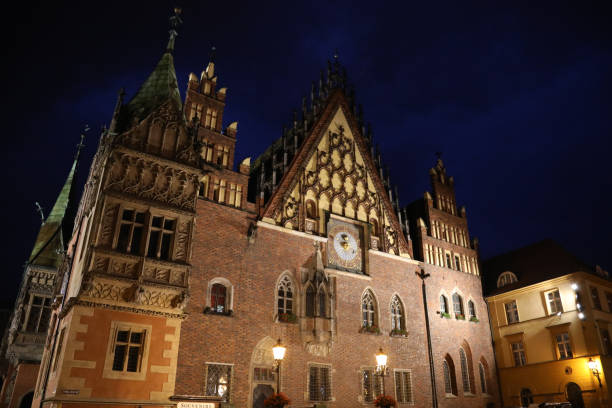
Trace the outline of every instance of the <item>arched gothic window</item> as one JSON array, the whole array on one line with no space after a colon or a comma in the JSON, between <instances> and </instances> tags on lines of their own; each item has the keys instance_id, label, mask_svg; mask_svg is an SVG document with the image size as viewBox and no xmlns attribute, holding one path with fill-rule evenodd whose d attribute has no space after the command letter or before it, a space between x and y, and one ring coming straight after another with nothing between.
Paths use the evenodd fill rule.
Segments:
<instances>
[{"instance_id":1,"label":"arched gothic window","mask_svg":"<svg viewBox=\"0 0 612 408\"><path fill-rule=\"evenodd\" d=\"M454 313L457 315L464 315L463 305L461 296L457 293L454 293L452 296Z\"/></svg>"},{"instance_id":2,"label":"arched gothic window","mask_svg":"<svg viewBox=\"0 0 612 408\"><path fill-rule=\"evenodd\" d=\"M446 297L447 296L442 295L440 297L440 313L445 314L449 314L448 301Z\"/></svg>"},{"instance_id":3,"label":"arched gothic window","mask_svg":"<svg viewBox=\"0 0 612 408\"><path fill-rule=\"evenodd\" d=\"M474 319L476 318L476 314L474 302L471 300L469 301L468 302L468 311L470 319L474 318Z\"/></svg>"},{"instance_id":4,"label":"arched gothic window","mask_svg":"<svg viewBox=\"0 0 612 408\"><path fill-rule=\"evenodd\" d=\"M212 284L211 295L211 310L215 313L225 313L227 310L227 306L226 302L227 298L227 288L223 285L219 283Z\"/></svg>"},{"instance_id":5,"label":"arched gothic window","mask_svg":"<svg viewBox=\"0 0 612 408\"><path fill-rule=\"evenodd\" d=\"M443 361L443 371L444 377L445 393L451 395L457 395L457 388L455 370L454 364L451 357L448 354Z\"/></svg>"},{"instance_id":6,"label":"arched gothic window","mask_svg":"<svg viewBox=\"0 0 612 408\"><path fill-rule=\"evenodd\" d=\"M463 389L463 393L471 393L471 387L468 368L468 363L466 355L464 350L461 347L459 350L460 359L461 373Z\"/></svg>"},{"instance_id":7,"label":"arched gothic window","mask_svg":"<svg viewBox=\"0 0 612 408\"><path fill-rule=\"evenodd\" d=\"M306 203L306 213L307 217L311 219L315 219L319 217L317 217L317 212L316 205L313 200L308 200Z\"/></svg>"},{"instance_id":8,"label":"arched gothic window","mask_svg":"<svg viewBox=\"0 0 612 408\"><path fill-rule=\"evenodd\" d=\"M366 291L362 298L362 327L370 327L376 325L375 312L375 301L373 296L370 291Z\"/></svg>"},{"instance_id":9,"label":"arched gothic window","mask_svg":"<svg viewBox=\"0 0 612 408\"><path fill-rule=\"evenodd\" d=\"M322 317L327 317L327 308L326 295L325 291L321 288L320 287L317 297L318 295L319 316Z\"/></svg>"},{"instance_id":10,"label":"arched gothic window","mask_svg":"<svg viewBox=\"0 0 612 408\"><path fill-rule=\"evenodd\" d=\"M482 394L486 394L487 392L486 375L486 371L484 366L482 362L479 362L479 371Z\"/></svg>"},{"instance_id":11,"label":"arched gothic window","mask_svg":"<svg viewBox=\"0 0 612 408\"><path fill-rule=\"evenodd\" d=\"M405 331L404 313L402 305L400 300L397 295L392 298L391 304L391 326L392 330L397 331Z\"/></svg>"},{"instance_id":12,"label":"arched gothic window","mask_svg":"<svg viewBox=\"0 0 612 408\"><path fill-rule=\"evenodd\" d=\"M310 317L314 317L316 315L315 314L316 293L314 289L311 285L308 285L306 292L306 316Z\"/></svg>"},{"instance_id":13,"label":"arched gothic window","mask_svg":"<svg viewBox=\"0 0 612 408\"><path fill-rule=\"evenodd\" d=\"M279 283L277 289L277 312L279 316L284 315L290 315L294 314L294 294L292 282L288 276L284 276Z\"/></svg>"}]
</instances>

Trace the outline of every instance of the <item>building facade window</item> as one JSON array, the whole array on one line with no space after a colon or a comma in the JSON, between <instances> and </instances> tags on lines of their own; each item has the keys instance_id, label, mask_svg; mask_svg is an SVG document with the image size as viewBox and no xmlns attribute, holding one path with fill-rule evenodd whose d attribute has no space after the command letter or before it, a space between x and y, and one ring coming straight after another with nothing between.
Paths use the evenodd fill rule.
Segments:
<instances>
[{"instance_id":1,"label":"building facade window","mask_svg":"<svg viewBox=\"0 0 612 408\"><path fill-rule=\"evenodd\" d=\"M512 300L514 301L509 302L504 305L506 313L507 321L508 324L511 324L519 322L518 310L517 309L516 301Z\"/></svg>"},{"instance_id":2,"label":"building facade window","mask_svg":"<svg viewBox=\"0 0 612 408\"><path fill-rule=\"evenodd\" d=\"M141 369L141 363L143 354L146 331L135 329L121 329L116 332L116 336L114 346L114 353L112 367L112 371L129 372L139 372Z\"/></svg>"},{"instance_id":3,"label":"building facade window","mask_svg":"<svg viewBox=\"0 0 612 408\"><path fill-rule=\"evenodd\" d=\"M26 313L23 321L22 330L26 332L35 333L45 333L49 326L51 315L51 297L29 294L29 298L26 303Z\"/></svg>"},{"instance_id":4,"label":"building facade window","mask_svg":"<svg viewBox=\"0 0 612 408\"><path fill-rule=\"evenodd\" d=\"M559 290L553 290L545 293L547 303L549 310L549 314L555 314L563 311Z\"/></svg>"},{"instance_id":5,"label":"building facade window","mask_svg":"<svg viewBox=\"0 0 612 408\"><path fill-rule=\"evenodd\" d=\"M172 241L174 236L175 220L161 216L153 216L150 229L147 256L152 258L156 258L164 260L170 260L171 254Z\"/></svg>"},{"instance_id":6,"label":"building facade window","mask_svg":"<svg viewBox=\"0 0 612 408\"><path fill-rule=\"evenodd\" d=\"M483 364L479 361L479 372L481 389L483 394L487 394L486 374L485 368Z\"/></svg>"},{"instance_id":7,"label":"building facade window","mask_svg":"<svg viewBox=\"0 0 612 408\"><path fill-rule=\"evenodd\" d=\"M460 347L459 351L461 371L462 382L464 395L466 393L471 393L471 387L469 374L468 367L468 363L466 355L464 350Z\"/></svg>"},{"instance_id":8,"label":"building facade window","mask_svg":"<svg viewBox=\"0 0 612 408\"><path fill-rule=\"evenodd\" d=\"M445 389L445 393L448 395L454 396L458 395L457 391L457 387L455 369L454 364L450 356L448 354L443 361L443 370Z\"/></svg>"},{"instance_id":9,"label":"building facade window","mask_svg":"<svg viewBox=\"0 0 612 408\"><path fill-rule=\"evenodd\" d=\"M212 284L211 293L211 311L215 313L225 313L227 310L227 303L226 305L227 297L227 287L219 283Z\"/></svg>"},{"instance_id":10,"label":"building facade window","mask_svg":"<svg viewBox=\"0 0 612 408\"><path fill-rule=\"evenodd\" d=\"M559 355L559 359L568 359L573 358L573 355L570 342L569 333L565 332L566 333L560 333L555 335L555 338Z\"/></svg>"},{"instance_id":11,"label":"building facade window","mask_svg":"<svg viewBox=\"0 0 612 408\"><path fill-rule=\"evenodd\" d=\"M507 285L517 282L518 280L515 274L509 271L506 271L499 275L497 282L497 287L500 288Z\"/></svg>"},{"instance_id":12,"label":"building facade window","mask_svg":"<svg viewBox=\"0 0 612 408\"><path fill-rule=\"evenodd\" d=\"M452 269L452 266L450 254L447 253L445 254L446 258L446 266L450 269Z\"/></svg>"},{"instance_id":13,"label":"building facade window","mask_svg":"<svg viewBox=\"0 0 612 408\"><path fill-rule=\"evenodd\" d=\"M441 295L440 298L440 313L445 314L449 314L448 301L446 297L447 296Z\"/></svg>"},{"instance_id":14,"label":"building facade window","mask_svg":"<svg viewBox=\"0 0 612 408\"><path fill-rule=\"evenodd\" d=\"M477 315L476 317L475 305L473 301L471 300L469 301L468 302L468 308L469 318L472 319L476 319Z\"/></svg>"},{"instance_id":15,"label":"building facade window","mask_svg":"<svg viewBox=\"0 0 612 408\"><path fill-rule=\"evenodd\" d=\"M305 300L306 302L306 316L309 317L313 317L316 315L315 314L316 293L314 289L311 285L308 285L306 292Z\"/></svg>"},{"instance_id":16,"label":"building facade window","mask_svg":"<svg viewBox=\"0 0 612 408\"><path fill-rule=\"evenodd\" d=\"M463 307L462 298L458 293L454 293L452 296L453 304L453 309L456 316L464 316L464 311Z\"/></svg>"},{"instance_id":17,"label":"building facade window","mask_svg":"<svg viewBox=\"0 0 612 408\"><path fill-rule=\"evenodd\" d=\"M277 313L279 317L293 315L294 313L293 307L294 303L294 294L292 282L288 276L284 276L279 283L277 289Z\"/></svg>"},{"instance_id":18,"label":"building facade window","mask_svg":"<svg viewBox=\"0 0 612 408\"><path fill-rule=\"evenodd\" d=\"M412 384L411 371L407 370L395 370L395 381L396 401L401 404L408 404L414 402Z\"/></svg>"},{"instance_id":19,"label":"building facade window","mask_svg":"<svg viewBox=\"0 0 612 408\"><path fill-rule=\"evenodd\" d=\"M200 186L198 194L199 196L204 198L208 198L209 180L209 176L207 175L202 178L202 179L200 183Z\"/></svg>"},{"instance_id":20,"label":"building facade window","mask_svg":"<svg viewBox=\"0 0 612 408\"><path fill-rule=\"evenodd\" d=\"M612 350L611 345L609 332L607 328L601 328L600 331L602 346L602 354L606 355L610 355Z\"/></svg>"},{"instance_id":21,"label":"building facade window","mask_svg":"<svg viewBox=\"0 0 612 408\"><path fill-rule=\"evenodd\" d=\"M332 392L331 385L331 367L323 365L310 365L309 367L308 388L310 401L330 401Z\"/></svg>"},{"instance_id":22,"label":"building facade window","mask_svg":"<svg viewBox=\"0 0 612 408\"><path fill-rule=\"evenodd\" d=\"M376 325L376 321L375 316L376 312L375 303L374 297L370 291L366 291L363 295L361 305L362 303L362 327L371 327Z\"/></svg>"},{"instance_id":23,"label":"building facade window","mask_svg":"<svg viewBox=\"0 0 612 408\"><path fill-rule=\"evenodd\" d=\"M232 366L225 364L206 364L206 377L205 396L218 397L227 402L230 398L230 390L231 382Z\"/></svg>"},{"instance_id":24,"label":"building facade window","mask_svg":"<svg viewBox=\"0 0 612 408\"><path fill-rule=\"evenodd\" d=\"M406 327L404 319L404 314L403 307L399 298L396 294L391 301L391 326L392 330L397 331L404 331Z\"/></svg>"},{"instance_id":25,"label":"building facade window","mask_svg":"<svg viewBox=\"0 0 612 408\"><path fill-rule=\"evenodd\" d=\"M513 357L514 362L514 366L518 367L520 366L524 366L526 363L526 358L523 343L519 341L520 342L515 342L511 343L511 349Z\"/></svg>"},{"instance_id":26,"label":"building facade window","mask_svg":"<svg viewBox=\"0 0 612 408\"><path fill-rule=\"evenodd\" d=\"M600 301L598 289L595 287L590 287L591 296L593 304L593 308L597 310L601 310L601 303Z\"/></svg>"},{"instance_id":27,"label":"building facade window","mask_svg":"<svg viewBox=\"0 0 612 408\"><path fill-rule=\"evenodd\" d=\"M458 255L455 255L455 269L459 271L463 270L461 268L460 259Z\"/></svg>"},{"instance_id":28,"label":"building facade window","mask_svg":"<svg viewBox=\"0 0 612 408\"><path fill-rule=\"evenodd\" d=\"M606 300L608 308L608 312L611 312L612 314L612 293L608 292L605 292Z\"/></svg>"},{"instance_id":29,"label":"building facade window","mask_svg":"<svg viewBox=\"0 0 612 408\"><path fill-rule=\"evenodd\" d=\"M362 370L362 390L363 400L366 402L373 402L376 397L382 393L381 380L380 382L381 377L375 374L375 369L370 368Z\"/></svg>"},{"instance_id":30,"label":"building facade window","mask_svg":"<svg viewBox=\"0 0 612 408\"><path fill-rule=\"evenodd\" d=\"M327 302L326 300L327 296L325 292L322 287L319 288L318 297L318 308L319 316L322 317L327 317Z\"/></svg>"},{"instance_id":31,"label":"building facade window","mask_svg":"<svg viewBox=\"0 0 612 408\"><path fill-rule=\"evenodd\" d=\"M124 209L122 215L120 225L118 238L116 247L118 251L140 255L142 251L142 246L144 231L145 213L131 209Z\"/></svg>"}]
</instances>

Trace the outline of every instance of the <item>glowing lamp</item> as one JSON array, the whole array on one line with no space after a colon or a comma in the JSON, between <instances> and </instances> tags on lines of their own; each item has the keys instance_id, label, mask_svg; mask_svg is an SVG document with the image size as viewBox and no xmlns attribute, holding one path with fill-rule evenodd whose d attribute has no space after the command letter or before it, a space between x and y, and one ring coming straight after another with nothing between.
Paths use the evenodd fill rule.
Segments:
<instances>
[{"instance_id":1,"label":"glowing lamp","mask_svg":"<svg viewBox=\"0 0 612 408\"><path fill-rule=\"evenodd\" d=\"M376 357L377 365L378 366L382 368L386 367L388 356L383 352L382 348L380 348L378 353L376 353Z\"/></svg>"},{"instance_id":2,"label":"glowing lamp","mask_svg":"<svg viewBox=\"0 0 612 408\"><path fill-rule=\"evenodd\" d=\"M589 369L592 373L597 379L599 383L599 387L602 388L602 385L600 377L599 366L597 362L591 358L588 359L587 365Z\"/></svg>"},{"instance_id":3,"label":"glowing lamp","mask_svg":"<svg viewBox=\"0 0 612 408\"><path fill-rule=\"evenodd\" d=\"M272 349L274 357L275 360L279 361L283 360L286 351L286 347L282 345L281 341L279 338L278 341L276 345Z\"/></svg>"},{"instance_id":4,"label":"glowing lamp","mask_svg":"<svg viewBox=\"0 0 612 408\"><path fill-rule=\"evenodd\" d=\"M571 285L571 289L575 291L576 290L578 289L578 285L576 283L572 283Z\"/></svg>"},{"instance_id":5,"label":"glowing lamp","mask_svg":"<svg viewBox=\"0 0 612 408\"><path fill-rule=\"evenodd\" d=\"M584 313L580 312L581 313L578 313L579 320L580 318L581 320L585 318L585 317Z\"/></svg>"}]
</instances>

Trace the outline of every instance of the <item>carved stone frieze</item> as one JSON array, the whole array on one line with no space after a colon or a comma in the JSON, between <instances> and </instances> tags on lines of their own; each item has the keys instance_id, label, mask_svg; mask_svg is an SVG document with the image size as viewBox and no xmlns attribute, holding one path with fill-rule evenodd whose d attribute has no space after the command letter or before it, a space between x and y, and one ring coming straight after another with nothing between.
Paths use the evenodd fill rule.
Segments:
<instances>
[{"instance_id":1,"label":"carved stone frieze","mask_svg":"<svg viewBox=\"0 0 612 408\"><path fill-rule=\"evenodd\" d=\"M187 267L183 266L170 266L170 265L149 259L145 259L145 264L143 274L143 279L147 281L164 284L170 284L176 286L186 286L187 282L186 280L187 276Z\"/></svg>"},{"instance_id":2,"label":"carved stone frieze","mask_svg":"<svg viewBox=\"0 0 612 408\"><path fill-rule=\"evenodd\" d=\"M187 221L180 221L177 227L175 242L176 240L175 249L175 253L174 257L176 261L177 260L187 262L189 240L191 229L191 222Z\"/></svg>"},{"instance_id":3,"label":"carved stone frieze","mask_svg":"<svg viewBox=\"0 0 612 408\"><path fill-rule=\"evenodd\" d=\"M137 279L139 274L139 264L140 262L138 258L122 256L118 254L114 255L97 252L94 257L92 271L96 273L102 273L130 279Z\"/></svg>"},{"instance_id":4,"label":"carved stone frieze","mask_svg":"<svg viewBox=\"0 0 612 408\"><path fill-rule=\"evenodd\" d=\"M116 223L116 219L119 205L114 203L107 202L106 206L104 209L98 242L98 245L104 247L111 247L113 238L114 231Z\"/></svg>"},{"instance_id":5,"label":"carved stone frieze","mask_svg":"<svg viewBox=\"0 0 612 408\"><path fill-rule=\"evenodd\" d=\"M141 306L145 306L174 309L184 307L187 301L188 297L185 292L154 287L150 287L144 284L133 283L113 282L101 280L94 280L89 290L84 293L86 297L98 300L133 304Z\"/></svg>"},{"instance_id":6,"label":"carved stone frieze","mask_svg":"<svg viewBox=\"0 0 612 408\"><path fill-rule=\"evenodd\" d=\"M123 152L117 151L113 153L113 159L108 180L106 186L106 191L114 191L134 196L141 199L156 201L185 210L194 211L199 181L198 175L194 173L189 173L184 170Z\"/></svg>"}]
</instances>

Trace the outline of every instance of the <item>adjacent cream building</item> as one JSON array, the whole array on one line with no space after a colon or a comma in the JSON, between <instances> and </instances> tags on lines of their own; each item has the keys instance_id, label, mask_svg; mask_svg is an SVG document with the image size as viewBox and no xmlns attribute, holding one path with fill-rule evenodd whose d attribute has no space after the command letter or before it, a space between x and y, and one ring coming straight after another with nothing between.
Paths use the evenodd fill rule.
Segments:
<instances>
[{"instance_id":1,"label":"adjacent cream building","mask_svg":"<svg viewBox=\"0 0 612 408\"><path fill-rule=\"evenodd\" d=\"M607 273L598 267L592 268L584 264L550 239L490 259L484 263L486 299L488 306L504 407L526 406L548 402L571 401L574 407L607 407L610 399L606 375L612 368L610 337L612 321L612 284Z\"/></svg>"}]
</instances>

